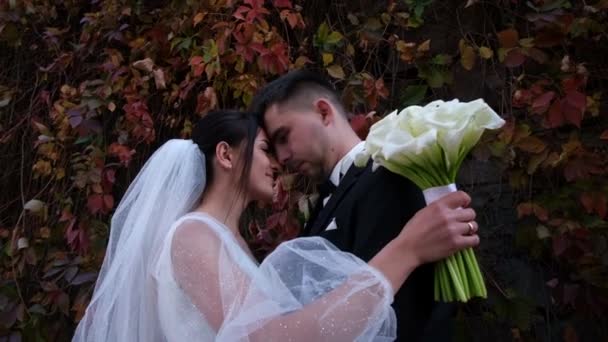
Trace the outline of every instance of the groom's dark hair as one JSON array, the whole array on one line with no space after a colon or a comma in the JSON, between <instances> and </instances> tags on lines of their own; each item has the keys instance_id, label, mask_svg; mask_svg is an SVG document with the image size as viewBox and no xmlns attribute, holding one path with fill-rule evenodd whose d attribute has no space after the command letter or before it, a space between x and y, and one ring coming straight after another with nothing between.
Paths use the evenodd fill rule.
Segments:
<instances>
[{"instance_id":1,"label":"groom's dark hair","mask_svg":"<svg viewBox=\"0 0 608 342\"><path fill-rule=\"evenodd\" d=\"M257 114L262 127L265 111L271 106L276 104L283 105L295 106L299 108L310 106L311 98L321 96L325 97L332 102L345 117L346 114L341 99L333 85L319 73L304 69L295 70L283 75L267 84L255 95L249 109Z\"/></svg>"}]
</instances>

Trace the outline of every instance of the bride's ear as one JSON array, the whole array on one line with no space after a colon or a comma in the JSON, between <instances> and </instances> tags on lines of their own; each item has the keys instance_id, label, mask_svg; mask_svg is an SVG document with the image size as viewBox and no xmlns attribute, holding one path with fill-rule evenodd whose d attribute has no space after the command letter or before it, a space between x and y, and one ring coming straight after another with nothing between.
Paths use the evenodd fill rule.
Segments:
<instances>
[{"instance_id":1,"label":"bride's ear","mask_svg":"<svg viewBox=\"0 0 608 342\"><path fill-rule=\"evenodd\" d=\"M235 162L235 151L227 142L221 141L216 145L215 156L218 164L221 168L228 169L233 169Z\"/></svg>"}]
</instances>

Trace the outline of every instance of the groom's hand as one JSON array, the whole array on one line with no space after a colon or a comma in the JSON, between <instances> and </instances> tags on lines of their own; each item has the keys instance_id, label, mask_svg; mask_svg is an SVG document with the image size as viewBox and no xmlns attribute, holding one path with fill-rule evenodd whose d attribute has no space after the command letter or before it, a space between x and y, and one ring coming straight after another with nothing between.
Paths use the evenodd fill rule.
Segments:
<instances>
[{"instance_id":1,"label":"groom's hand","mask_svg":"<svg viewBox=\"0 0 608 342\"><path fill-rule=\"evenodd\" d=\"M460 250L478 245L480 240L477 234L478 225L475 221L476 213L472 208L468 208L471 198L467 193L460 191L449 194L434 202L417 212L407 224L397 238L403 245L405 250L411 251L416 257L419 264L436 261L447 257Z\"/></svg>"}]
</instances>

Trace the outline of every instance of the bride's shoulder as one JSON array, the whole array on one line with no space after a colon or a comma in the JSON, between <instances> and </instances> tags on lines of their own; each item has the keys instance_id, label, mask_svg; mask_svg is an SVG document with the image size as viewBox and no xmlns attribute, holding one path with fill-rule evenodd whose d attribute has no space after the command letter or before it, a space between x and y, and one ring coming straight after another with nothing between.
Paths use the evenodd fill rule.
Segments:
<instances>
[{"instance_id":1,"label":"bride's shoulder","mask_svg":"<svg viewBox=\"0 0 608 342\"><path fill-rule=\"evenodd\" d=\"M172 253L185 254L194 254L209 253L213 254L219 251L220 246L224 245L226 240L216 222L204 215L200 215L195 213L191 213L183 216L174 223L174 230L170 237L170 242Z\"/></svg>"},{"instance_id":2,"label":"bride's shoulder","mask_svg":"<svg viewBox=\"0 0 608 342\"><path fill-rule=\"evenodd\" d=\"M217 221L207 214L199 212L191 212L179 218L174 224L175 234L178 235L186 235L205 236L210 234L217 235L221 233L221 228Z\"/></svg>"}]
</instances>

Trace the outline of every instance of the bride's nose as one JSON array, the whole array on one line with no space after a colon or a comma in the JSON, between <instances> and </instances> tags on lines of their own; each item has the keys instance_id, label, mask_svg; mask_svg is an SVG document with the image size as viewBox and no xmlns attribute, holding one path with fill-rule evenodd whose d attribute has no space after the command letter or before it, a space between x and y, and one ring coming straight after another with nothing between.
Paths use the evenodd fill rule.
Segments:
<instances>
[{"instance_id":1,"label":"bride's nose","mask_svg":"<svg viewBox=\"0 0 608 342\"><path fill-rule=\"evenodd\" d=\"M278 162L276 158L274 156L270 156L269 158L270 162L270 167L274 174L277 174L281 172L282 171L282 167L281 166Z\"/></svg>"}]
</instances>

